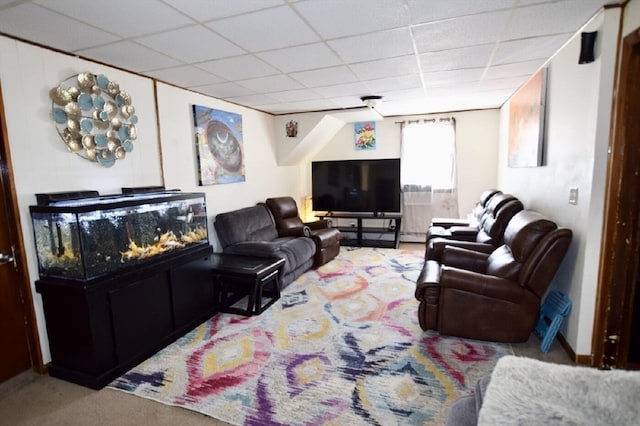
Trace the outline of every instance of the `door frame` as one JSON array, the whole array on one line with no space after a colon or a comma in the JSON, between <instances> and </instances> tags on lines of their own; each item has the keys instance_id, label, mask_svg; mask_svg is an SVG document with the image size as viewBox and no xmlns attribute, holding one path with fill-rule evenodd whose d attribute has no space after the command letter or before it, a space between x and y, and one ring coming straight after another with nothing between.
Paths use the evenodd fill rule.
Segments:
<instances>
[{"instance_id":1,"label":"door frame","mask_svg":"<svg viewBox=\"0 0 640 426\"><path fill-rule=\"evenodd\" d=\"M640 116L640 100L633 96L640 92L640 70L640 27L622 39L620 69L616 85L612 137L609 154L607 179L605 183L605 202L603 236L600 263L592 348L595 367L604 369L617 368L640 369L640 364L635 365L627 360L633 310L633 305L640 250L640 174L636 173L640 161L640 123L630 117Z\"/></svg>"},{"instance_id":2,"label":"door frame","mask_svg":"<svg viewBox=\"0 0 640 426\"><path fill-rule=\"evenodd\" d=\"M4 100L0 83L0 167L1 179L7 199L7 212L9 216L9 226L12 236L17 264L21 265L19 273L21 279L15 284L22 297L26 324L25 328L30 351L32 369L42 374L47 371L43 361L32 292L30 279L27 266L27 261L18 205L18 201L13 178L13 170L11 159L8 134L5 117Z\"/></svg>"}]
</instances>

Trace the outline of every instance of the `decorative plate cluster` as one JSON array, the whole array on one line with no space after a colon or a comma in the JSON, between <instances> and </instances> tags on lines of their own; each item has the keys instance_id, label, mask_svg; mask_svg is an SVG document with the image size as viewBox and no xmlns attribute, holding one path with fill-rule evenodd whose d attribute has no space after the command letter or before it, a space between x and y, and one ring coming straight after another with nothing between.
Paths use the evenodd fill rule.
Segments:
<instances>
[{"instance_id":1,"label":"decorative plate cluster","mask_svg":"<svg viewBox=\"0 0 640 426\"><path fill-rule=\"evenodd\" d=\"M58 132L68 149L86 159L107 167L113 166L116 160L124 159L127 152L133 151L133 142L137 137L136 124L138 120L129 93L120 89L119 84L102 75L97 75L87 72L83 72L64 81L50 91L50 97L52 101L52 116Z\"/></svg>"}]
</instances>

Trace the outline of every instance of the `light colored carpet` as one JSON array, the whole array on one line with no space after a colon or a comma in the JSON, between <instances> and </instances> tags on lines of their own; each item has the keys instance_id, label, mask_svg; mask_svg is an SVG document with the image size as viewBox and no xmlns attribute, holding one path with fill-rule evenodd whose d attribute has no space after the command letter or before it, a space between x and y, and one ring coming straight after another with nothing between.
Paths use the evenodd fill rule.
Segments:
<instances>
[{"instance_id":1,"label":"light colored carpet","mask_svg":"<svg viewBox=\"0 0 640 426\"><path fill-rule=\"evenodd\" d=\"M491 375L491 379L484 398L478 424L486 426L500 425L606 425L627 426L638 425L640 418L640 407L638 399L640 392L640 371L630 371L618 370L604 371L588 367L561 365L523 357L505 356L499 360Z\"/></svg>"},{"instance_id":2,"label":"light colored carpet","mask_svg":"<svg viewBox=\"0 0 640 426\"><path fill-rule=\"evenodd\" d=\"M490 373L500 356L513 353L511 346L454 338L444 338L435 333L423 332L417 322L417 303L413 295L416 279L424 259L424 251L362 248L356 249L343 248L340 255L330 263L305 274L285 289L280 300L259 316L249 318L228 314L217 315L112 383L110 387L146 398L196 411L235 425L264 424L437 424L443 422L448 407L458 396L468 393L477 379Z\"/></svg>"}]
</instances>

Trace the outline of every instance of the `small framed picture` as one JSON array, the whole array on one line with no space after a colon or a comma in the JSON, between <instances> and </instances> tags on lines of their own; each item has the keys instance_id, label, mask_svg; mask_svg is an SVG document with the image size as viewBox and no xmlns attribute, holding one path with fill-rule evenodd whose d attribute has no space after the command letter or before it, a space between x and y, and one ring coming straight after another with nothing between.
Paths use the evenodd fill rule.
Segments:
<instances>
[{"instance_id":1,"label":"small framed picture","mask_svg":"<svg viewBox=\"0 0 640 426\"><path fill-rule=\"evenodd\" d=\"M355 150L372 150L376 149L376 129L374 120L369 122L360 122L354 123L355 143Z\"/></svg>"}]
</instances>

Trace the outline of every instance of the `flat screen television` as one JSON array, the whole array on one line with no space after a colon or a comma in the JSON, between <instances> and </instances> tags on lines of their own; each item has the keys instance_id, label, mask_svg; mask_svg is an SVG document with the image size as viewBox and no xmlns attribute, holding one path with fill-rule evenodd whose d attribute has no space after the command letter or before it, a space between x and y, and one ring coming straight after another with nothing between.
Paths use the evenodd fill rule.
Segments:
<instances>
[{"instance_id":1,"label":"flat screen television","mask_svg":"<svg viewBox=\"0 0 640 426\"><path fill-rule=\"evenodd\" d=\"M361 160L321 161L312 162L312 206L314 211L339 212L368 212L376 214L400 212L400 159L369 159Z\"/></svg>"}]
</instances>

